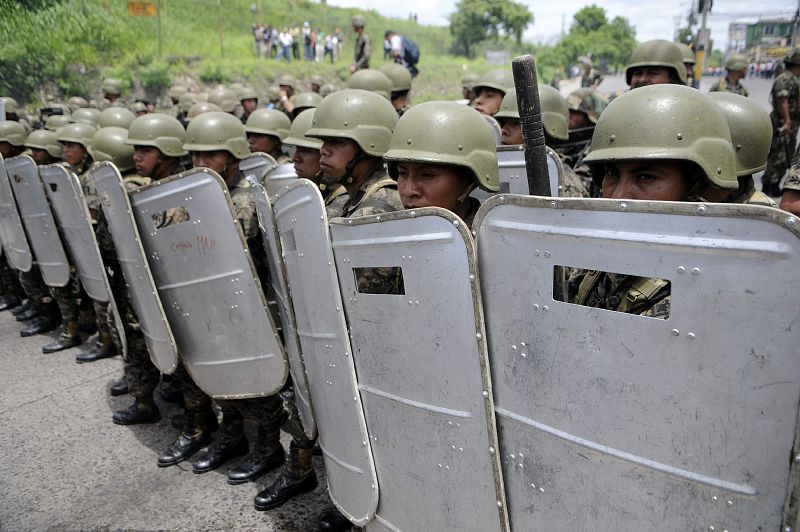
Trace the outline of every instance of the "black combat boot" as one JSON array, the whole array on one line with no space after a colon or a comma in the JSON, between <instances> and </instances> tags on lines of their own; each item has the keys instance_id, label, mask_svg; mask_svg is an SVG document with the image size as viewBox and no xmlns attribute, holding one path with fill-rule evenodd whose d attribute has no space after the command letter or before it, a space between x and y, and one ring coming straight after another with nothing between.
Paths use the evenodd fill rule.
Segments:
<instances>
[{"instance_id":1,"label":"black combat boot","mask_svg":"<svg viewBox=\"0 0 800 532\"><path fill-rule=\"evenodd\" d=\"M0 297L0 311L9 310L20 306L22 302L18 298L14 296L9 296L5 295Z\"/></svg>"},{"instance_id":2,"label":"black combat boot","mask_svg":"<svg viewBox=\"0 0 800 532\"><path fill-rule=\"evenodd\" d=\"M248 454L238 465L228 471L227 476L229 484L235 485L251 481L283 465L285 461L285 452L280 442L280 430L269 430L260 425L258 432L258 440L253 451Z\"/></svg>"},{"instance_id":3,"label":"black combat boot","mask_svg":"<svg viewBox=\"0 0 800 532\"><path fill-rule=\"evenodd\" d=\"M243 420L240 418L231 422L226 421L224 413L216 441L209 447L207 451L199 456L197 460L192 463L192 469L194 473L200 474L213 470L229 459L247 453L248 449L248 442L244 435L243 424Z\"/></svg>"},{"instance_id":4,"label":"black combat boot","mask_svg":"<svg viewBox=\"0 0 800 532\"><path fill-rule=\"evenodd\" d=\"M71 348L80 345L82 341L78 331L78 321L69 321L62 324L62 330L56 342L42 346L42 353L51 353Z\"/></svg>"},{"instance_id":5,"label":"black combat boot","mask_svg":"<svg viewBox=\"0 0 800 532\"><path fill-rule=\"evenodd\" d=\"M21 313L26 311L32 307L34 303L31 299L26 299L24 302L11 310L11 314L16 317Z\"/></svg>"},{"instance_id":6,"label":"black combat boot","mask_svg":"<svg viewBox=\"0 0 800 532\"><path fill-rule=\"evenodd\" d=\"M197 451L206 445L210 440L211 433L205 423L207 412L204 410L187 410L186 415L186 424L179 434L175 441L162 452L157 459L157 463L159 467L167 467L176 464L185 460Z\"/></svg>"},{"instance_id":7,"label":"black combat boot","mask_svg":"<svg viewBox=\"0 0 800 532\"><path fill-rule=\"evenodd\" d=\"M20 337L27 337L51 331L55 329L59 324L60 319L57 307L53 301L49 303L33 305L39 308L39 316L30 321L27 327L23 328L20 332Z\"/></svg>"},{"instance_id":8,"label":"black combat boot","mask_svg":"<svg viewBox=\"0 0 800 532\"><path fill-rule=\"evenodd\" d=\"M82 352L76 355L76 363L82 363L91 362L105 358L113 357L117 355L110 332L101 331L93 347L88 351Z\"/></svg>"},{"instance_id":9,"label":"black combat boot","mask_svg":"<svg viewBox=\"0 0 800 532\"><path fill-rule=\"evenodd\" d=\"M337 508L333 507L321 515L319 519L317 532L343 532L351 530L353 526L350 522Z\"/></svg>"},{"instance_id":10,"label":"black combat boot","mask_svg":"<svg viewBox=\"0 0 800 532\"><path fill-rule=\"evenodd\" d=\"M160 413L157 407L152 401L148 402L135 399L133 404L126 409L113 412L112 420L115 424L122 425L128 425L150 423L156 422L161 418Z\"/></svg>"},{"instance_id":11,"label":"black combat boot","mask_svg":"<svg viewBox=\"0 0 800 532\"><path fill-rule=\"evenodd\" d=\"M313 448L300 449L292 442L286 468L280 478L270 486L257 494L254 500L254 508L259 511L266 511L280 506L295 496L304 493L314 490L317 486L317 478L312 465Z\"/></svg>"},{"instance_id":12,"label":"black combat boot","mask_svg":"<svg viewBox=\"0 0 800 532\"><path fill-rule=\"evenodd\" d=\"M109 392L111 396L118 396L126 394L129 392L129 384L127 378L123 375L119 380L114 381L110 387ZM179 429L183 428L183 423L181 425L175 428Z\"/></svg>"},{"instance_id":13,"label":"black combat boot","mask_svg":"<svg viewBox=\"0 0 800 532\"><path fill-rule=\"evenodd\" d=\"M88 336L90 336L97 332L97 325L93 307L90 304L88 307L79 309L79 324L80 332Z\"/></svg>"},{"instance_id":14,"label":"black combat boot","mask_svg":"<svg viewBox=\"0 0 800 532\"><path fill-rule=\"evenodd\" d=\"M16 321L20 322L24 322L32 320L40 315L37 305L33 304L26 310L20 313L15 316Z\"/></svg>"}]
</instances>

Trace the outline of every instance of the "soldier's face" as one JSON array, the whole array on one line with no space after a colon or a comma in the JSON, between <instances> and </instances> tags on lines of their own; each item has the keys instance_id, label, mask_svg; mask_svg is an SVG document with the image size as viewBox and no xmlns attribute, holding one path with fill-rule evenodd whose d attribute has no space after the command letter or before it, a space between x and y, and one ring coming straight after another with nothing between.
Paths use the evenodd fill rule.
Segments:
<instances>
[{"instance_id":1,"label":"soldier's face","mask_svg":"<svg viewBox=\"0 0 800 532\"><path fill-rule=\"evenodd\" d=\"M31 148L31 156L34 161L37 165L44 165L56 163L57 159L51 156L46 150L39 148Z\"/></svg>"},{"instance_id":2,"label":"soldier's face","mask_svg":"<svg viewBox=\"0 0 800 532\"><path fill-rule=\"evenodd\" d=\"M76 143L66 141L68 142L63 142L63 160L72 166L78 165L85 159L88 154L83 145Z\"/></svg>"},{"instance_id":3,"label":"soldier's face","mask_svg":"<svg viewBox=\"0 0 800 532\"><path fill-rule=\"evenodd\" d=\"M347 164L355 158L360 149L357 143L349 139L341 138L329 137L324 139L323 144L320 150L320 168L324 176L333 179L338 179L344 177L347 169Z\"/></svg>"},{"instance_id":4,"label":"soldier's face","mask_svg":"<svg viewBox=\"0 0 800 532\"><path fill-rule=\"evenodd\" d=\"M13 156L14 148L9 142L5 141L0 141L0 153L4 158L8 158Z\"/></svg>"},{"instance_id":5,"label":"soldier's face","mask_svg":"<svg viewBox=\"0 0 800 532\"><path fill-rule=\"evenodd\" d=\"M256 110L258 102L254 97L250 99L246 99L241 102L243 108L245 112L249 114Z\"/></svg>"},{"instance_id":6,"label":"soldier's face","mask_svg":"<svg viewBox=\"0 0 800 532\"><path fill-rule=\"evenodd\" d=\"M588 116L583 112L570 109L569 114L569 129L576 129L590 126L591 122Z\"/></svg>"},{"instance_id":7,"label":"soldier's face","mask_svg":"<svg viewBox=\"0 0 800 532\"><path fill-rule=\"evenodd\" d=\"M220 150L216 150L214 151L192 152L192 163L195 168L208 168L218 173L223 177L232 158L231 154L226 151Z\"/></svg>"},{"instance_id":8,"label":"soldier's face","mask_svg":"<svg viewBox=\"0 0 800 532\"><path fill-rule=\"evenodd\" d=\"M521 127L521 123L519 119L509 118L502 118L498 120L501 127L501 143L504 145L517 145L523 143L523 137Z\"/></svg>"},{"instance_id":9,"label":"soldier's face","mask_svg":"<svg viewBox=\"0 0 800 532\"><path fill-rule=\"evenodd\" d=\"M475 109L485 115L494 115L500 108L505 93L495 89L486 87L481 87L475 100Z\"/></svg>"},{"instance_id":10,"label":"soldier's face","mask_svg":"<svg viewBox=\"0 0 800 532\"><path fill-rule=\"evenodd\" d=\"M271 135L256 133L247 133L247 135L249 146L251 152L263 152L269 154L276 150L280 144L279 138Z\"/></svg>"},{"instance_id":11,"label":"soldier's face","mask_svg":"<svg viewBox=\"0 0 800 532\"><path fill-rule=\"evenodd\" d=\"M671 82L670 69L665 67L653 66L645 66L632 69L630 86L633 89L644 86L659 84L668 84Z\"/></svg>"},{"instance_id":12,"label":"soldier's face","mask_svg":"<svg viewBox=\"0 0 800 532\"><path fill-rule=\"evenodd\" d=\"M297 146L292 159L297 177L313 180L320 172L320 151L312 148Z\"/></svg>"},{"instance_id":13,"label":"soldier's face","mask_svg":"<svg viewBox=\"0 0 800 532\"><path fill-rule=\"evenodd\" d=\"M135 146L133 159L134 161L137 174L141 176L145 176L154 177L155 171L160 162L162 156L159 149L151 146Z\"/></svg>"},{"instance_id":14,"label":"soldier's face","mask_svg":"<svg viewBox=\"0 0 800 532\"><path fill-rule=\"evenodd\" d=\"M459 168L451 165L437 165L426 163L403 162L397 164L398 171L397 182L398 191L405 209L434 206L445 208L455 212L459 210L459 198L469 190L470 181Z\"/></svg>"},{"instance_id":15,"label":"soldier's face","mask_svg":"<svg viewBox=\"0 0 800 532\"><path fill-rule=\"evenodd\" d=\"M603 198L666 201L682 201L689 187L689 180L686 175L687 168L685 164L679 161L671 160L661 160L647 161L631 160L605 164L603 169L602 190Z\"/></svg>"}]
</instances>

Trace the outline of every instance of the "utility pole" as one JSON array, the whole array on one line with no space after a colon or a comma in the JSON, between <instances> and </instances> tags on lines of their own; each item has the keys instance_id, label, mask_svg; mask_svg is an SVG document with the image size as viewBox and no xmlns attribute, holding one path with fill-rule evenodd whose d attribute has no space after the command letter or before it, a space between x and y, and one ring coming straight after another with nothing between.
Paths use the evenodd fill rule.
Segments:
<instances>
[{"instance_id":1,"label":"utility pole","mask_svg":"<svg viewBox=\"0 0 800 532\"><path fill-rule=\"evenodd\" d=\"M220 51L220 57L224 58L223 33L223 15L222 0L217 0L218 10L218 23L219 29Z\"/></svg>"},{"instance_id":2,"label":"utility pole","mask_svg":"<svg viewBox=\"0 0 800 532\"><path fill-rule=\"evenodd\" d=\"M798 43L798 24L800 17L800 0L798 0L798 6L793 19L791 38L791 47L794 48Z\"/></svg>"},{"instance_id":3,"label":"utility pole","mask_svg":"<svg viewBox=\"0 0 800 532\"><path fill-rule=\"evenodd\" d=\"M157 14L157 57L161 59L162 53L162 38L161 15L161 0L157 0L157 6L156 4Z\"/></svg>"},{"instance_id":4,"label":"utility pole","mask_svg":"<svg viewBox=\"0 0 800 532\"><path fill-rule=\"evenodd\" d=\"M701 77L705 69L706 55L709 42L709 31L707 28L707 18L711 5L711 0L700 0L700 6L702 10L701 15L701 26L698 34L696 56L694 87L699 89Z\"/></svg>"}]
</instances>

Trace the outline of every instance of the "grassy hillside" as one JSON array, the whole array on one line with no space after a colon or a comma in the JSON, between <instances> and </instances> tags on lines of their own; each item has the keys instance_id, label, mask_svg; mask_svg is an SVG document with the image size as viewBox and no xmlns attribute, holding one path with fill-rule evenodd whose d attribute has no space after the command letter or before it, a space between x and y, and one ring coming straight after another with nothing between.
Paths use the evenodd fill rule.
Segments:
<instances>
[{"instance_id":1,"label":"grassy hillside","mask_svg":"<svg viewBox=\"0 0 800 532\"><path fill-rule=\"evenodd\" d=\"M175 79L191 79L207 83L243 81L262 89L279 75L288 72L303 80L315 72L338 84L347 78L355 36L349 24L350 17L357 12L364 14L375 47L373 67L382 65L383 32L390 28L414 39L421 47L420 75L415 82L416 99L453 98L460 95L459 81L466 70L481 73L490 68L481 60L470 61L447 55L452 39L447 27L423 26L413 21L387 18L374 11L338 8L306 0L161 0L161 53L158 57L157 18L128 16L127 0L0 0L3 15L0 19L0 92L30 103L67 95L96 96L100 78L107 76L119 77L133 89L145 90L151 96L158 93ZM289 64L255 58L251 27L254 22L284 26L301 25L305 21L327 33L340 26L346 37L342 59L333 65L300 61ZM250 8L254 3L259 9L255 15Z\"/></svg>"}]
</instances>

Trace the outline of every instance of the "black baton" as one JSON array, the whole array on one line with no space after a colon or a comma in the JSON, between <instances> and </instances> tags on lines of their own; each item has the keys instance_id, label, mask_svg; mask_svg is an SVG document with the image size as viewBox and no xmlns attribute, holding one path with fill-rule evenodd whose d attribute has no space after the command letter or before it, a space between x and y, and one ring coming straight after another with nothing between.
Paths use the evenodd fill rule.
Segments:
<instances>
[{"instance_id":1,"label":"black baton","mask_svg":"<svg viewBox=\"0 0 800 532\"><path fill-rule=\"evenodd\" d=\"M550 196L551 194L540 102L535 62L533 56L529 54L512 59L512 67L518 103L518 107L524 143L525 162L529 187L529 194L540 196Z\"/></svg>"}]
</instances>

